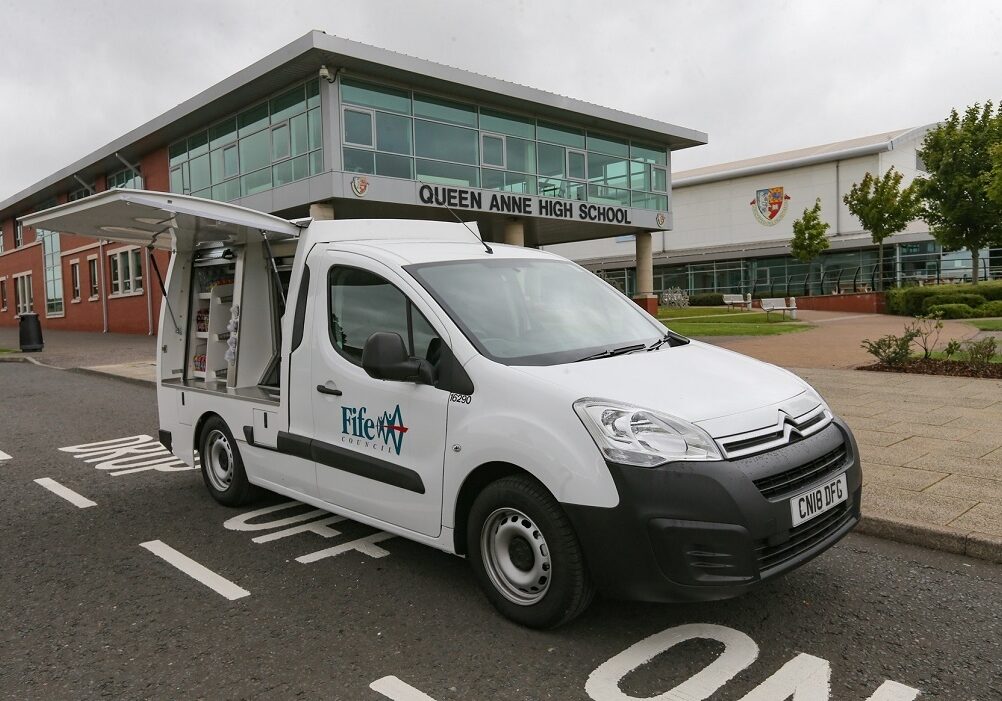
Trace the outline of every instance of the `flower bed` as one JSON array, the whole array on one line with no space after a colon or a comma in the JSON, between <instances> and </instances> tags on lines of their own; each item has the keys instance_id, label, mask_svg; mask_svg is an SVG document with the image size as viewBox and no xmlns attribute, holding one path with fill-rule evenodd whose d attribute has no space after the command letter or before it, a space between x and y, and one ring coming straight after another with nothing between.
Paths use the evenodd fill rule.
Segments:
<instances>
[{"instance_id":1,"label":"flower bed","mask_svg":"<svg viewBox=\"0 0 1002 701\"><path fill-rule=\"evenodd\" d=\"M938 375L992 379L1002 379L1002 363L975 364L968 361L914 358L899 365L890 365L879 363L860 367L857 369L870 371Z\"/></svg>"}]
</instances>

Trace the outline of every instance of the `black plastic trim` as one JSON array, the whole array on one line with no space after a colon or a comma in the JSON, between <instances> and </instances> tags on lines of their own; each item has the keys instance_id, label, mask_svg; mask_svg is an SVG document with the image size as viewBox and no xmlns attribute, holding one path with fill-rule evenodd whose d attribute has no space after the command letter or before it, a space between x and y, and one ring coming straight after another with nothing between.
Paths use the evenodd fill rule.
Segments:
<instances>
[{"instance_id":1,"label":"black plastic trim","mask_svg":"<svg viewBox=\"0 0 1002 701\"><path fill-rule=\"evenodd\" d=\"M424 494L426 490L420 475L412 469L324 442L282 431L278 431L276 451L313 461L322 465L420 494Z\"/></svg>"},{"instance_id":2,"label":"black plastic trim","mask_svg":"<svg viewBox=\"0 0 1002 701\"><path fill-rule=\"evenodd\" d=\"M163 446L169 450L172 450L172 436L171 432L160 429L158 431L158 440Z\"/></svg>"},{"instance_id":3,"label":"black plastic trim","mask_svg":"<svg viewBox=\"0 0 1002 701\"><path fill-rule=\"evenodd\" d=\"M246 439L247 443L253 446L254 444L254 434L253 427L245 425L243 428L243 432ZM262 445L258 447L263 447Z\"/></svg>"},{"instance_id":4,"label":"black plastic trim","mask_svg":"<svg viewBox=\"0 0 1002 701\"><path fill-rule=\"evenodd\" d=\"M861 472L858 448L847 426L837 417L831 425L801 441L745 458L702 463L669 463L653 469L611 463L607 464L619 496L619 505L609 508L562 504L577 533L594 582L607 595L637 600L670 602L722 600L743 594L768 579L793 570L828 549L849 532L860 520ZM760 492L754 481L782 473L827 453L843 444L848 456L839 471L845 471L849 498L839 514L821 518L806 527L793 527L788 497L770 500ZM837 471L823 474L800 492L832 478Z\"/></svg>"},{"instance_id":5,"label":"black plastic trim","mask_svg":"<svg viewBox=\"0 0 1002 701\"><path fill-rule=\"evenodd\" d=\"M304 334L305 317L309 293L310 275L310 269L308 265L304 265L295 309L290 354L299 348L302 342Z\"/></svg>"}]
</instances>

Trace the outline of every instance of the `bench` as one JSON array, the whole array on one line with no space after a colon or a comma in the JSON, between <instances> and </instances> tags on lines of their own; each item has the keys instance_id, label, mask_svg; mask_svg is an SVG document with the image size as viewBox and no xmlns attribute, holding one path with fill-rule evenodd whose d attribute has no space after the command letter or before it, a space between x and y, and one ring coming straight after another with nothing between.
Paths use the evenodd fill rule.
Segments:
<instances>
[{"instance_id":1,"label":"bench","mask_svg":"<svg viewBox=\"0 0 1002 701\"><path fill-rule=\"evenodd\" d=\"M750 301L746 299L744 295L738 294L723 294L722 297L723 303L727 306L729 310L733 307L742 307L746 305L750 308Z\"/></svg>"},{"instance_id":2,"label":"bench","mask_svg":"<svg viewBox=\"0 0 1002 701\"><path fill-rule=\"evenodd\" d=\"M781 311L784 319L787 311L791 311L791 318L795 318L796 306L796 299L791 297L788 304L786 298L765 298L761 300L761 307L767 314L767 321L771 312L777 311Z\"/></svg>"}]
</instances>

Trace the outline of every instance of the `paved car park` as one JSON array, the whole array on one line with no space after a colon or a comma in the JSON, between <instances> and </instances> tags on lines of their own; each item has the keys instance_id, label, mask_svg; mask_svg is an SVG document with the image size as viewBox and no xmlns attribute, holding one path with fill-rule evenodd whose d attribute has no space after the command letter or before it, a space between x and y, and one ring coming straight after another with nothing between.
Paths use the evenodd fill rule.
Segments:
<instances>
[{"instance_id":1,"label":"paved car park","mask_svg":"<svg viewBox=\"0 0 1002 701\"><path fill-rule=\"evenodd\" d=\"M652 605L602 600L572 625L549 632L533 632L511 624L490 609L463 560L275 496L241 509L222 508L207 495L199 473L176 463L152 441L157 425L154 389L126 382L26 364L0 364L6 407L0 415L3 484L1 503L4 610L0 614L0 694L12 698L149 697L411 699L784 699L797 688L797 699L895 699L923 698L990 699L1002 694L1002 566L855 535L795 572L738 600L698 605Z\"/></svg>"}]
</instances>

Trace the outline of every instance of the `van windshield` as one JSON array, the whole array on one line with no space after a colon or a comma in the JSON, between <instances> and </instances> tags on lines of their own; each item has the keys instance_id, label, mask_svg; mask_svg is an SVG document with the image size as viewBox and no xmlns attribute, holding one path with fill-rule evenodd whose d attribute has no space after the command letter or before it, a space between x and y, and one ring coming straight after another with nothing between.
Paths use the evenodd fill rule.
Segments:
<instances>
[{"instance_id":1,"label":"van windshield","mask_svg":"<svg viewBox=\"0 0 1002 701\"><path fill-rule=\"evenodd\" d=\"M496 361L511 365L554 365L640 349L663 338L668 330L641 311L639 307L597 276L567 261L530 259L496 259L487 261L459 261L410 265L405 268L438 302L482 354Z\"/></svg>"}]
</instances>

